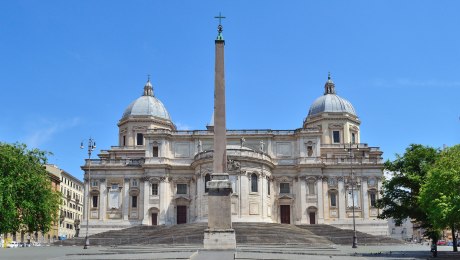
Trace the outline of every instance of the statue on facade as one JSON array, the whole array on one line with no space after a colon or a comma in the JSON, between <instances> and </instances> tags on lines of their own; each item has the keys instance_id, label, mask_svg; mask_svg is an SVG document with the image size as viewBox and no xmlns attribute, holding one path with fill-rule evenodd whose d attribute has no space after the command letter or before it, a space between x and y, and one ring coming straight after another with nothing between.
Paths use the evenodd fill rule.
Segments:
<instances>
[{"instance_id":1,"label":"statue on facade","mask_svg":"<svg viewBox=\"0 0 460 260\"><path fill-rule=\"evenodd\" d=\"M264 142L262 139L260 142L260 147L259 148L261 152L264 152Z\"/></svg>"},{"instance_id":2,"label":"statue on facade","mask_svg":"<svg viewBox=\"0 0 460 260\"><path fill-rule=\"evenodd\" d=\"M198 152L202 152L202 141L200 140L199 139L197 147L198 151Z\"/></svg>"}]
</instances>

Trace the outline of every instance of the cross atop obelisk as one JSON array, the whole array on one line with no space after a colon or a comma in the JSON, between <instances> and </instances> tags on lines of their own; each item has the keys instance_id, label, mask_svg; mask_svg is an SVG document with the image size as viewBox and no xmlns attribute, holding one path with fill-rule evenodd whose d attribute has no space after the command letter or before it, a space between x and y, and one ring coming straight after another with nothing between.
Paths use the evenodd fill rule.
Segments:
<instances>
[{"instance_id":1,"label":"cross atop obelisk","mask_svg":"<svg viewBox=\"0 0 460 260\"><path fill-rule=\"evenodd\" d=\"M219 16L217 16L213 17L219 19L219 25L221 25L221 19L227 18L226 17L221 15L221 12L219 12Z\"/></svg>"},{"instance_id":2,"label":"cross atop obelisk","mask_svg":"<svg viewBox=\"0 0 460 260\"><path fill-rule=\"evenodd\" d=\"M219 14L219 15L214 17L214 18L219 19L218 32L217 40L222 40L222 41L224 40L223 37L222 33L223 29L223 27L221 23L222 19L225 19L226 17L221 15L220 11Z\"/></svg>"},{"instance_id":3,"label":"cross atop obelisk","mask_svg":"<svg viewBox=\"0 0 460 260\"><path fill-rule=\"evenodd\" d=\"M220 14L214 18L219 18L218 36L215 42L215 73L214 96L214 139L213 162L213 172L211 176L211 181L207 182L208 194L208 229L205 230L204 237L204 249L232 249L236 248L235 232L232 228L231 215L231 202L232 184L229 180L227 171L226 138L225 86L224 59L224 48L225 42L222 35L222 30L221 19L226 18Z\"/></svg>"}]
</instances>

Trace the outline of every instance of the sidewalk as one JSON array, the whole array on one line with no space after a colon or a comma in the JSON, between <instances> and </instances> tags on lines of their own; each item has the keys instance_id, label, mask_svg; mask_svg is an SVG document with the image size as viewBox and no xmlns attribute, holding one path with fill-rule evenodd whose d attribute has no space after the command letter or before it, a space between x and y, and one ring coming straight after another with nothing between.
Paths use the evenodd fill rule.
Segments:
<instances>
[{"instance_id":1,"label":"sidewalk","mask_svg":"<svg viewBox=\"0 0 460 260\"><path fill-rule=\"evenodd\" d=\"M28 248L0 249L0 260L21 260L25 259L36 260L49 259L53 260L70 259L94 260L111 259L183 259L202 260L253 259L280 260L315 259L334 259L338 260L357 259L387 260L392 259L460 259L460 253L456 252L452 252L452 247L443 246L438 248L438 258L432 258L429 246L415 245L411 244L392 246L359 246L355 250L349 246L328 245L317 247L302 245L277 245L239 245L235 251L213 251L205 250L201 247L194 245L171 246L167 245L145 246L101 247L91 247L85 251L82 247L70 246L32 247Z\"/></svg>"}]
</instances>

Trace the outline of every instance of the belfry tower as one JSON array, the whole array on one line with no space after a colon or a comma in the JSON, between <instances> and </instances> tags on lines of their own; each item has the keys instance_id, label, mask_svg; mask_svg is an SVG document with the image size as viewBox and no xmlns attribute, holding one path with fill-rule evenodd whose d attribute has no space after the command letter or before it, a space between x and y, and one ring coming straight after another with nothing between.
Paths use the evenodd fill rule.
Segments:
<instances>
[{"instance_id":1,"label":"belfry tower","mask_svg":"<svg viewBox=\"0 0 460 260\"><path fill-rule=\"evenodd\" d=\"M218 35L215 41L215 76L214 111L214 140L213 163L213 173L210 180L207 184L207 188L209 188L208 199L208 229L205 230L204 237L204 249L236 249L236 243L235 232L232 228L231 213L231 199L232 187L227 170L226 139L226 124L225 101L225 87L224 64L224 48L225 42L222 34L223 28L221 24L221 19L226 17L220 15L214 18L219 18Z\"/></svg>"}]
</instances>

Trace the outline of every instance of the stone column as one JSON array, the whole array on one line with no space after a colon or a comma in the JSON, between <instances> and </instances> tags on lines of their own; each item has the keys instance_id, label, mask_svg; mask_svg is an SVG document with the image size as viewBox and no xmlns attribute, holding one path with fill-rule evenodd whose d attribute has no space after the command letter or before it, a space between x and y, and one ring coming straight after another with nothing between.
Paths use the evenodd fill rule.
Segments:
<instances>
[{"instance_id":1,"label":"stone column","mask_svg":"<svg viewBox=\"0 0 460 260\"><path fill-rule=\"evenodd\" d=\"M158 191L160 203L159 214L158 218L159 218L158 224L161 225L167 225L168 205L166 201L169 197L169 195L167 191L167 180L166 178L162 178L158 188L160 190Z\"/></svg>"},{"instance_id":2,"label":"stone column","mask_svg":"<svg viewBox=\"0 0 460 260\"><path fill-rule=\"evenodd\" d=\"M344 179L343 177L339 177L338 180L338 194L337 194L339 202L339 219L346 220L347 220L346 209L346 190L344 186Z\"/></svg>"},{"instance_id":3,"label":"stone column","mask_svg":"<svg viewBox=\"0 0 460 260\"><path fill-rule=\"evenodd\" d=\"M129 178L125 178L124 180L123 197L123 216L123 220L127 221L129 216L129 184L130 180Z\"/></svg>"},{"instance_id":4,"label":"stone column","mask_svg":"<svg viewBox=\"0 0 460 260\"><path fill-rule=\"evenodd\" d=\"M264 207L263 205L265 200L264 199L265 194L264 193L264 179L265 173L264 175L263 170L260 175L258 177L258 181L260 185L259 184L260 190L259 188L260 193L259 210L260 217L263 219L264 215L263 210L264 212Z\"/></svg>"},{"instance_id":5,"label":"stone column","mask_svg":"<svg viewBox=\"0 0 460 260\"><path fill-rule=\"evenodd\" d=\"M367 177L363 177L361 181L361 190L363 205L362 203L363 218L366 220L370 219L369 218L369 212L370 210L369 203L368 188Z\"/></svg>"},{"instance_id":6,"label":"stone column","mask_svg":"<svg viewBox=\"0 0 460 260\"><path fill-rule=\"evenodd\" d=\"M320 211L322 211L323 215L323 222L324 224L324 219L329 219L330 217L330 206L329 208L330 203L329 192L327 180L324 180L324 178L322 183L323 191L323 196L324 194L323 201L323 205Z\"/></svg>"},{"instance_id":7,"label":"stone column","mask_svg":"<svg viewBox=\"0 0 460 260\"><path fill-rule=\"evenodd\" d=\"M323 184L322 177L318 177L317 180L317 203L318 215L318 219L317 223L320 224L324 223L324 216L323 197Z\"/></svg>"},{"instance_id":8,"label":"stone column","mask_svg":"<svg viewBox=\"0 0 460 260\"><path fill-rule=\"evenodd\" d=\"M142 216L142 224L147 225L149 224L149 216L148 212L149 208L149 186L150 182L146 179L144 179L144 182L142 186L141 185L140 193L143 198L143 204L140 212L139 215Z\"/></svg>"},{"instance_id":9,"label":"stone column","mask_svg":"<svg viewBox=\"0 0 460 260\"><path fill-rule=\"evenodd\" d=\"M101 179L100 182L100 203L99 216L99 220L105 220L106 218L107 204L108 196L108 192L107 188L106 181L105 179Z\"/></svg>"},{"instance_id":10,"label":"stone column","mask_svg":"<svg viewBox=\"0 0 460 260\"><path fill-rule=\"evenodd\" d=\"M307 187L306 182L306 178L304 177L302 177L300 181L299 187L300 189L299 195L301 195L297 199L299 206L298 205L299 210L297 211L299 211L297 215L300 220L300 224L307 224L308 222L306 211L307 201L307 194L306 189Z\"/></svg>"}]
</instances>

